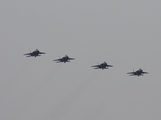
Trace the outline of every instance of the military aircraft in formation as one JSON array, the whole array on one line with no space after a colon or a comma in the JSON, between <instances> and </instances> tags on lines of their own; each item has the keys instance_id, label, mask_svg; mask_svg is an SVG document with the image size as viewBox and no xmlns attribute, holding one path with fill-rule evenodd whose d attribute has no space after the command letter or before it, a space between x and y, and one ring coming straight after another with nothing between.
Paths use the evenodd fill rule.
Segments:
<instances>
[{"instance_id":1,"label":"military aircraft in formation","mask_svg":"<svg viewBox=\"0 0 161 120\"><path fill-rule=\"evenodd\" d=\"M43 52L41 52L37 49L34 51L29 53L23 54L28 56L25 57L34 57L41 56L41 54L47 54ZM148 74L148 72L144 72L141 68L139 70L131 72L126 73L131 75L128 76L143 76L144 74ZM63 63L70 62L70 60L75 60L75 58L71 58L66 55L63 57L52 61L56 61L56 63L65 62ZM93 69L103 69L101 70L105 69L108 69L108 67L114 67L111 65L109 65L105 62L102 63L97 65L92 66L90 66L95 68Z\"/></svg>"},{"instance_id":2,"label":"military aircraft in formation","mask_svg":"<svg viewBox=\"0 0 161 120\"><path fill-rule=\"evenodd\" d=\"M114 67L111 65L109 65L105 62L102 63L97 65L91 66L92 67L96 67L93 69L103 69L101 70L105 69L108 69L108 67Z\"/></svg>"},{"instance_id":3,"label":"military aircraft in formation","mask_svg":"<svg viewBox=\"0 0 161 120\"><path fill-rule=\"evenodd\" d=\"M37 49L34 51L23 55L29 55L25 57L34 57L41 56L41 54L47 54L43 52L41 52Z\"/></svg>"},{"instance_id":4,"label":"military aircraft in formation","mask_svg":"<svg viewBox=\"0 0 161 120\"><path fill-rule=\"evenodd\" d=\"M144 72L141 68L139 70L127 73L127 74L131 74L128 76L136 76L134 75L139 76L143 76L143 74L148 74L148 72Z\"/></svg>"},{"instance_id":5,"label":"military aircraft in formation","mask_svg":"<svg viewBox=\"0 0 161 120\"><path fill-rule=\"evenodd\" d=\"M56 63L65 62L63 63L70 62L70 60L75 60L75 58L71 58L66 55L63 57L52 61L56 61Z\"/></svg>"}]
</instances>

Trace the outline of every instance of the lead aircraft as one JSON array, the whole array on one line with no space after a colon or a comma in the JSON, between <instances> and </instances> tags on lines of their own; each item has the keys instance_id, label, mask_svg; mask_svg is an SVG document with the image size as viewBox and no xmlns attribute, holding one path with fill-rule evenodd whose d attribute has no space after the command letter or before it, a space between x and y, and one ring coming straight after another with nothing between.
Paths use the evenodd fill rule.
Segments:
<instances>
[{"instance_id":1,"label":"lead aircraft","mask_svg":"<svg viewBox=\"0 0 161 120\"><path fill-rule=\"evenodd\" d=\"M52 61L56 61L56 63L65 62L63 63L70 62L70 60L75 60L75 58L71 58L66 55L63 57Z\"/></svg>"},{"instance_id":2,"label":"lead aircraft","mask_svg":"<svg viewBox=\"0 0 161 120\"><path fill-rule=\"evenodd\" d=\"M144 72L141 68L139 70L127 73L127 74L131 74L128 76L143 76L143 74L148 74L148 72Z\"/></svg>"},{"instance_id":3,"label":"lead aircraft","mask_svg":"<svg viewBox=\"0 0 161 120\"><path fill-rule=\"evenodd\" d=\"M41 56L41 54L47 54L43 52L41 52L37 49L34 51L23 55L29 55L25 57L34 57Z\"/></svg>"},{"instance_id":4,"label":"lead aircraft","mask_svg":"<svg viewBox=\"0 0 161 120\"><path fill-rule=\"evenodd\" d=\"M97 65L91 66L92 67L96 67L93 69L103 69L101 70L105 69L108 69L108 67L114 67L111 65L109 65L105 62L102 63Z\"/></svg>"}]
</instances>

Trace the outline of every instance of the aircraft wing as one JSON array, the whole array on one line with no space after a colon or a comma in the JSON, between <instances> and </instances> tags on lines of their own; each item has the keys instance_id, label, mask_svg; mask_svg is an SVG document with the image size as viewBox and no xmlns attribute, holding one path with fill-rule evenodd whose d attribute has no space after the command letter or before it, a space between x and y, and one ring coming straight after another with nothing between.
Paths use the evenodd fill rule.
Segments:
<instances>
[{"instance_id":1,"label":"aircraft wing","mask_svg":"<svg viewBox=\"0 0 161 120\"><path fill-rule=\"evenodd\" d=\"M107 65L107 67L114 67L111 65Z\"/></svg>"},{"instance_id":2,"label":"aircraft wing","mask_svg":"<svg viewBox=\"0 0 161 120\"><path fill-rule=\"evenodd\" d=\"M130 76L134 76L134 74L130 74L132 75L128 75Z\"/></svg>"},{"instance_id":3,"label":"aircraft wing","mask_svg":"<svg viewBox=\"0 0 161 120\"><path fill-rule=\"evenodd\" d=\"M126 74L134 74L134 72L129 72Z\"/></svg>"},{"instance_id":4,"label":"aircraft wing","mask_svg":"<svg viewBox=\"0 0 161 120\"><path fill-rule=\"evenodd\" d=\"M61 63L61 61L57 61L56 63Z\"/></svg>"},{"instance_id":5,"label":"aircraft wing","mask_svg":"<svg viewBox=\"0 0 161 120\"><path fill-rule=\"evenodd\" d=\"M99 65L93 65L95 66L90 66L93 67L99 67Z\"/></svg>"},{"instance_id":6,"label":"aircraft wing","mask_svg":"<svg viewBox=\"0 0 161 120\"><path fill-rule=\"evenodd\" d=\"M75 58L69 58L69 60L75 60Z\"/></svg>"},{"instance_id":7,"label":"aircraft wing","mask_svg":"<svg viewBox=\"0 0 161 120\"><path fill-rule=\"evenodd\" d=\"M41 54L45 54L47 53L41 52L38 53Z\"/></svg>"},{"instance_id":8,"label":"aircraft wing","mask_svg":"<svg viewBox=\"0 0 161 120\"><path fill-rule=\"evenodd\" d=\"M93 69L101 69L97 67L95 68Z\"/></svg>"},{"instance_id":9,"label":"aircraft wing","mask_svg":"<svg viewBox=\"0 0 161 120\"><path fill-rule=\"evenodd\" d=\"M61 61L61 59L54 59L56 60L52 60L55 61Z\"/></svg>"},{"instance_id":10,"label":"aircraft wing","mask_svg":"<svg viewBox=\"0 0 161 120\"><path fill-rule=\"evenodd\" d=\"M143 72L141 73L148 74L148 72L147 72Z\"/></svg>"},{"instance_id":11,"label":"aircraft wing","mask_svg":"<svg viewBox=\"0 0 161 120\"><path fill-rule=\"evenodd\" d=\"M28 57L33 57L31 56L25 56Z\"/></svg>"},{"instance_id":12,"label":"aircraft wing","mask_svg":"<svg viewBox=\"0 0 161 120\"><path fill-rule=\"evenodd\" d=\"M31 55L31 53L25 53L27 54L23 54L26 55Z\"/></svg>"}]
</instances>

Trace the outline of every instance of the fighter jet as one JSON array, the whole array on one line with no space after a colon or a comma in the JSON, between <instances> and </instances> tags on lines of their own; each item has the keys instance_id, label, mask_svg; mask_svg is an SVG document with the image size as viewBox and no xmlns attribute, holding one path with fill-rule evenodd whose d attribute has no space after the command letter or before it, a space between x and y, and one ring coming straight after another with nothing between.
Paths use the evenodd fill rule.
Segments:
<instances>
[{"instance_id":1,"label":"fighter jet","mask_svg":"<svg viewBox=\"0 0 161 120\"><path fill-rule=\"evenodd\" d=\"M141 68L139 70L127 73L127 74L131 74L128 76L136 76L134 75L139 76L143 76L143 74L148 74L148 72L144 72Z\"/></svg>"},{"instance_id":2,"label":"fighter jet","mask_svg":"<svg viewBox=\"0 0 161 120\"><path fill-rule=\"evenodd\" d=\"M42 56L39 54L45 54L47 53L41 52L37 49L34 51L23 55L29 55L25 57L33 57Z\"/></svg>"},{"instance_id":3,"label":"fighter jet","mask_svg":"<svg viewBox=\"0 0 161 120\"><path fill-rule=\"evenodd\" d=\"M91 66L92 67L96 67L93 69L103 69L101 70L105 69L108 69L108 67L114 67L111 65L109 65L105 62L102 63L97 65Z\"/></svg>"},{"instance_id":4,"label":"fighter jet","mask_svg":"<svg viewBox=\"0 0 161 120\"><path fill-rule=\"evenodd\" d=\"M75 58L71 58L66 55L63 57L52 61L58 61L55 63L65 62L63 63L70 62L70 60L75 60Z\"/></svg>"}]
</instances>

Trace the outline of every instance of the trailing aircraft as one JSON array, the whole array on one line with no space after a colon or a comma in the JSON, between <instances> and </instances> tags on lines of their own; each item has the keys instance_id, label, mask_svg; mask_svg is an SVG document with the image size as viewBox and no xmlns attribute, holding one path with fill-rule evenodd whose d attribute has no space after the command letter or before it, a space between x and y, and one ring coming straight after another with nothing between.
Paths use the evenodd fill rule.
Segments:
<instances>
[{"instance_id":1,"label":"trailing aircraft","mask_svg":"<svg viewBox=\"0 0 161 120\"><path fill-rule=\"evenodd\" d=\"M66 55L63 57L52 61L56 61L56 63L65 62L63 63L70 62L70 60L75 60L75 58L71 58Z\"/></svg>"},{"instance_id":2,"label":"trailing aircraft","mask_svg":"<svg viewBox=\"0 0 161 120\"><path fill-rule=\"evenodd\" d=\"M41 54L47 54L43 52L41 52L37 49L34 51L23 55L29 55L25 57L34 57L41 56Z\"/></svg>"},{"instance_id":3,"label":"trailing aircraft","mask_svg":"<svg viewBox=\"0 0 161 120\"><path fill-rule=\"evenodd\" d=\"M139 70L127 73L127 74L131 74L128 76L136 76L134 75L139 76L143 76L143 74L148 74L148 72L144 72L141 68Z\"/></svg>"},{"instance_id":4,"label":"trailing aircraft","mask_svg":"<svg viewBox=\"0 0 161 120\"><path fill-rule=\"evenodd\" d=\"M111 65L109 65L105 62L102 63L97 65L91 66L92 67L96 67L93 69L103 69L101 70L105 69L108 69L108 67L114 67Z\"/></svg>"}]
</instances>

